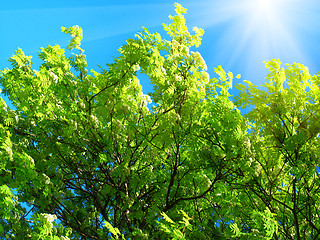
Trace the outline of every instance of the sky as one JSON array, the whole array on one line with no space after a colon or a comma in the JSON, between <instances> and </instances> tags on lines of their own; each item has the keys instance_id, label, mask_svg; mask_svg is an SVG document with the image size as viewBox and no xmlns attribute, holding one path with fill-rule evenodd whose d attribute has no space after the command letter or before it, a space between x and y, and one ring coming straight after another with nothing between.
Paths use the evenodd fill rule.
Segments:
<instances>
[{"instance_id":1,"label":"sky","mask_svg":"<svg viewBox=\"0 0 320 240\"><path fill-rule=\"evenodd\" d=\"M69 37L61 32L61 26L68 27L78 25L83 29L84 35L81 47L85 50L88 62L88 68L99 71L98 64L104 67L106 63L113 63L113 57L118 56L117 49L136 33L142 30L142 26L146 27L152 32L158 32L165 36L161 23L170 23L169 15L175 15L173 3L177 2L189 10L185 16L190 32L194 26L205 29L201 47L192 51L199 51L207 63L209 74L214 77L213 69L220 65L226 70L242 76L237 82L248 80L258 85L262 84L267 73L263 61L278 58L284 63L298 62L308 66L311 74L317 74L320 70L320 0L182 0L178 1L158 0L59 0L52 1L34 0L27 1L13 0L3 0L0 6L0 69L9 68L11 64L7 61L19 47L28 55L33 56L34 68L39 68L41 62L36 58L40 47L59 44L63 49L68 45ZM151 90L150 84L145 80L141 82L145 93ZM164 38L170 39L168 35Z\"/></svg>"},{"instance_id":2,"label":"sky","mask_svg":"<svg viewBox=\"0 0 320 240\"><path fill-rule=\"evenodd\" d=\"M161 23L170 23L169 15L175 15L173 3L177 2L189 10L185 16L190 31L195 27L203 28L205 32L201 47L192 51L199 51L207 63L209 74L214 77L213 69L220 65L226 70L242 76L237 82L248 80L258 85L262 84L267 73L263 61L273 59L279 59L284 63L298 62L308 66L312 75L320 73L320 0L314 0L177 0L173 1L167 0L28 0L1 0L0 11L0 69L9 68L10 64L8 60L18 48L22 48L26 55L31 55L36 69L40 66L41 62L36 58L41 47L58 44L63 48L67 47L70 36L61 33L61 26L68 27L79 25L83 30L84 36L81 47L85 50L88 62L88 68L99 71L97 64L103 67L108 63L113 63L113 57L118 56L117 49L141 30L143 25L152 32L158 32L165 36ZM144 93L153 90L145 78L141 82ZM7 98L0 93L10 107L12 107Z\"/></svg>"}]
</instances>

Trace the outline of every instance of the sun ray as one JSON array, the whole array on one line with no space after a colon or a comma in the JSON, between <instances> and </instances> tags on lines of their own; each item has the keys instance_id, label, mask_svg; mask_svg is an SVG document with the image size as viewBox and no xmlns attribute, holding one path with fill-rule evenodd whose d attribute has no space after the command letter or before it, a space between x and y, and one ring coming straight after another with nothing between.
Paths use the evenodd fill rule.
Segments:
<instances>
[{"instance_id":1,"label":"sun ray","mask_svg":"<svg viewBox=\"0 0 320 240\"><path fill-rule=\"evenodd\" d=\"M228 68L233 69L237 66L261 66L258 68L264 69L263 61L273 58L281 58L284 62L292 60L303 63L308 62L308 58L303 51L297 30L293 25L297 20L295 19L301 7L301 3L296 0L230 0L224 1L217 0L213 5L210 1L205 2L207 5L205 13L211 11L211 17L206 13L204 21L206 24L205 30L215 31L217 27L225 27L218 37L217 46L213 47L216 64L225 64ZM259 81L263 82L263 77L259 77ZM247 70L252 72L252 67ZM243 73L244 77L247 74Z\"/></svg>"}]
</instances>

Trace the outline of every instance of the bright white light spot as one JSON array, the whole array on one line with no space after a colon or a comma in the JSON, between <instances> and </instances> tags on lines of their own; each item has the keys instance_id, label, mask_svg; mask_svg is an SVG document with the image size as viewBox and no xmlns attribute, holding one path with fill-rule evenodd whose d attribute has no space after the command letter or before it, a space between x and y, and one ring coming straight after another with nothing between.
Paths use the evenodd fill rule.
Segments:
<instances>
[{"instance_id":1,"label":"bright white light spot","mask_svg":"<svg viewBox=\"0 0 320 240\"><path fill-rule=\"evenodd\" d=\"M264 9L267 11L272 10L272 8L276 2L277 1L269 0L256 0L256 3L259 8Z\"/></svg>"},{"instance_id":2,"label":"bright white light spot","mask_svg":"<svg viewBox=\"0 0 320 240\"><path fill-rule=\"evenodd\" d=\"M218 43L220 54L216 51L214 55L217 63L226 62L225 67L231 67L234 65L241 65L242 73L251 72L257 68L264 71L264 65L262 61L280 57L283 62L288 61L281 56L299 61L300 58L305 58L304 54L300 51L294 24L297 12L299 12L298 4L299 0L216 0L215 3L208 7L205 13L207 16L205 29L225 26L220 36L216 36L221 40Z\"/></svg>"},{"instance_id":3,"label":"bright white light spot","mask_svg":"<svg viewBox=\"0 0 320 240\"><path fill-rule=\"evenodd\" d=\"M280 20L281 16L284 12L281 13L282 10L279 1L278 2L273 0L255 0L252 9L249 8L250 11L254 11L256 12L254 16L255 20L258 20L258 22L266 22L269 24L273 24L275 20Z\"/></svg>"},{"instance_id":4,"label":"bright white light spot","mask_svg":"<svg viewBox=\"0 0 320 240\"><path fill-rule=\"evenodd\" d=\"M258 33L265 32L267 29L269 36L269 38L274 36L276 34L281 34L281 31L285 31L284 23L284 19L286 16L286 11L285 4L286 0L277 0L279 1L271 0L248 0L244 2L243 8L239 8L240 18L243 18L244 24L246 24L251 33Z\"/></svg>"},{"instance_id":5,"label":"bright white light spot","mask_svg":"<svg viewBox=\"0 0 320 240\"><path fill-rule=\"evenodd\" d=\"M292 0L245 0L242 8L239 8L239 19L242 24L241 29L242 27L242 47L249 44L251 49L249 54L254 54L261 57L260 61L272 58L278 58L279 55L287 55L294 54L299 55L299 51L297 45L294 41L294 38L288 26L291 23L287 21L291 16L290 7L293 2Z\"/></svg>"}]
</instances>

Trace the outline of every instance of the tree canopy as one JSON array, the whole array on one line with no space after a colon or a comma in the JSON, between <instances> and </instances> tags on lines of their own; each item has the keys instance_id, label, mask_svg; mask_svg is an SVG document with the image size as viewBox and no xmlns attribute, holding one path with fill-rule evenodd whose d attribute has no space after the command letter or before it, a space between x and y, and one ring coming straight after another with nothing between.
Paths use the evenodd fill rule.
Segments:
<instances>
[{"instance_id":1,"label":"tree canopy","mask_svg":"<svg viewBox=\"0 0 320 240\"><path fill-rule=\"evenodd\" d=\"M120 48L118 57L99 72L87 70L86 56L81 48L82 29L77 26L61 29L72 37L66 51L58 45L42 48L38 56L43 61L38 71L32 68L31 58L19 48L10 59L12 68L0 71L0 83L4 92L16 107L11 110L1 98L0 107L0 239L6 239L320 239L319 205L320 201L319 152L320 113L319 109L320 75L310 76L307 67L297 63L282 65L279 60L265 61L269 71L265 84L259 87L248 81L234 85L239 92L236 97L230 94L234 76L231 72L226 73L221 66L215 68L216 77L209 77L204 59L194 49L200 45L204 30L193 27L193 33L189 33L184 16L186 9L176 3L176 16L169 16L172 22L163 26L170 37L168 41L157 33L151 33L145 28ZM138 74L148 75L154 90L147 94L143 93ZM250 107L246 115L239 109Z\"/></svg>"}]
</instances>

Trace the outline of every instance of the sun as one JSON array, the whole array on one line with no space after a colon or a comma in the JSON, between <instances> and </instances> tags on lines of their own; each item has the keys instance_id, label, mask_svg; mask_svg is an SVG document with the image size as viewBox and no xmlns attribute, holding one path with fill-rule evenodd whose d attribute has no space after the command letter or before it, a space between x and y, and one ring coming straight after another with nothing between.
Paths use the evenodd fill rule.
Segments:
<instances>
[{"instance_id":1,"label":"sun","mask_svg":"<svg viewBox=\"0 0 320 240\"><path fill-rule=\"evenodd\" d=\"M242 41L252 47L247 54L253 54L260 55L263 60L267 60L271 58L277 58L282 55L288 55L294 54L299 55L299 51L293 35L292 28L288 27L292 24L289 19L292 17L291 7L293 0L245 0L242 7L239 7L239 20L242 24L242 26L238 26L242 31Z\"/></svg>"},{"instance_id":2,"label":"sun","mask_svg":"<svg viewBox=\"0 0 320 240\"><path fill-rule=\"evenodd\" d=\"M285 2L287 1L281 0L251 0L246 2L245 0L243 8L241 13L248 17L248 23L254 24L257 28L254 30L258 31L262 27L267 27L274 30L278 28L280 23L281 26L284 22L284 18L286 14L285 7Z\"/></svg>"},{"instance_id":3,"label":"sun","mask_svg":"<svg viewBox=\"0 0 320 240\"><path fill-rule=\"evenodd\" d=\"M299 10L297 6L297 0L221 0L216 4L212 4L205 12L207 23L205 29L210 28L214 29L220 26L224 26L223 32L220 29L219 41L215 43L220 47L215 50L215 62L223 62L227 67L232 68L237 65L241 71L253 72L252 69L258 68L264 72L264 66L263 61L272 59L279 58L284 62L289 61L286 59L297 59L306 58L300 49L296 29L293 22L296 22L295 17ZM287 57L284 60L283 56ZM248 69L242 69L248 67Z\"/></svg>"},{"instance_id":4,"label":"sun","mask_svg":"<svg viewBox=\"0 0 320 240\"><path fill-rule=\"evenodd\" d=\"M277 4L277 1L271 0L256 0L255 2L258 8L261 8L262 10L266 10L267 12L273 10L274 10L275 4L276 2Z\"/></svg>"}]
</instances>

